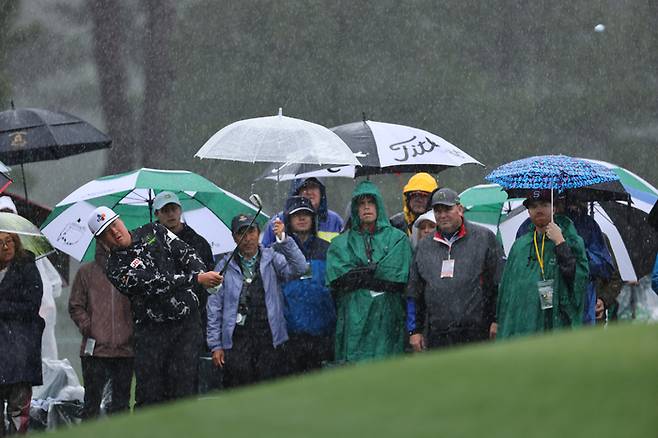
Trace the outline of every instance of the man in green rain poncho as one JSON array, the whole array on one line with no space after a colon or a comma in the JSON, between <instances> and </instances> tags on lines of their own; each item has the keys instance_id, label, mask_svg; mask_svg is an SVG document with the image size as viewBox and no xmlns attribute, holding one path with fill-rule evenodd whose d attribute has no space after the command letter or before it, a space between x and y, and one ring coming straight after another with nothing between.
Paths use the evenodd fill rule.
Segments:
<instances>
[{"instance_id":1,"label":"man in green rain poncho","mask_svg":"<svg viewBox=\"0 0 658 438\"><path fill-rule=\"evenodd\" d=\"M333 239L327 253L326 270L328 283L336 298L337 315L335 349L336 362L352 362L385 357L403 352L405 313L403 291L408 279L411 256L411 248L407 237L404 233L390 225L386 215L381 194L375 185L366 180L357 186L352 195L350 229Z\"/></svg>"},{"instance_id":2,"label":"man in green rain poncho","mask_svg":"<svg viewBox=\"0 0 658 438\"><path fill-rule=\"evenodd\" d=\"M551 223L552 206L550 192L546 190L538 190L532 192L530 197L524 201L532 223L527 233L519 237L511 248L499 289L497 312L497 338L501 339L551 330L563 327L575 327L581 325L584 299L589 276L587 258L583 241L568 217L556 215Z\"/></svg>"}]
</instances>

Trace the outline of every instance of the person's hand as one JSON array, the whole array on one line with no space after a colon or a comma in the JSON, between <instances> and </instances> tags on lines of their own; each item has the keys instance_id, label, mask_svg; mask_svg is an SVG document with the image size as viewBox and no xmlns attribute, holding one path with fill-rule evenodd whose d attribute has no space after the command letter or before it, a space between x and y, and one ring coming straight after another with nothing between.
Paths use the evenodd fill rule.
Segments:
<instances>
[{"instance_id":1,"label":"person's hand","mask_svg":"<svg viewBox=\"0 0 658 438\"><path fill-rule=\"evenodd\" d=\"M497 324L496 322L492 322L489 329L489 337L491 340L495 340L497 335Z\"/></svg>"},{"instance_id":2,"label":"person's hand","mask_svg":"<svg viewBox=\"0 0 658 438\"><path fill-rule=\"evenodd\" d=\"M602 299L598 298L597 298L596 302L595 311L595 316L596 320L603 320L605 317L605 305Z\"/></svg>"},{"instance_id":3,"label":"person's hand","mask_svg":"<svg viewBox=\"0 0 658 438\"><path fill-rule=\"evenodd\" d=\"M223 276L217 272L213 271L208 271L210 272L205 272L198 274L197 281L200 285L207 289L215 287L220 285L223 281Z\"/></svg>"},{"instance_id":4,"label":"person's hand","mask_svg":"<svg viewBox=\"0 0 658 438\"><path fill-rule=\"evenodd\" d=\"M412 334L409 339L409 342L412 347L414 352L420 352L424 350L425 348L425 344L423 335L419 333L415 334Z\"/></svg>"},{"instance_id":5,"label":"person's hand","mask_svg":"<svg viewBox=\"0 0 658 438\"><path fill-rule=\"evenodd\" d=\"M549 239L553 241L556 246L564 242L565 240L563 236L562 232L559 226L553 222L550 222L546 227L546 235Z\"/></svg>"},{"instance_id":6,"label":"person's hand","mask_svg":"<svg viewBox=\"0 0 658 438\"><path fill-rule=\"evenodd\" d=\"M225 354L223 349L219 349L212 352L212 360L213 364L217 367L223 368L223 367L225 363Z\"/></svg>"},{"instance_id":7,"label":"person's hand","mask_svg":"<svg viewBox=\"0 0 658 438\"><path fill-rule=\"evenodd\" d=\"M285 231L285 225L280 219L276 218L273 224L273 230L275 235L278 240L282 240L283 239L283 235Z\"/></svg>"}]
</instances>

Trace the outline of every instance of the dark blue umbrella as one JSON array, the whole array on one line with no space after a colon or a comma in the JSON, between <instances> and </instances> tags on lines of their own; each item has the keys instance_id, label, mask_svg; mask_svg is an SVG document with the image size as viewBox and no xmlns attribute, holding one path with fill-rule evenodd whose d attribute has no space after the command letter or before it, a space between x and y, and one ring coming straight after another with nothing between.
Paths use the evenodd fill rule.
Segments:
<instances>
[{"instance_id":1,"label":"dark blue umbrella","mask_svg":"<svg viewBox=\"0 0 658 438\"><path fill-rule=\"evenodd\" d=\"M536 156L514 161L503 165L497 168L484 178L491 182L499 184L506 189L551 189L561 192L567 189L572 189L619 180L618 176L611 170L601 165L563 155L547 155L543 156Z\"/></svg>"}]
</instances>

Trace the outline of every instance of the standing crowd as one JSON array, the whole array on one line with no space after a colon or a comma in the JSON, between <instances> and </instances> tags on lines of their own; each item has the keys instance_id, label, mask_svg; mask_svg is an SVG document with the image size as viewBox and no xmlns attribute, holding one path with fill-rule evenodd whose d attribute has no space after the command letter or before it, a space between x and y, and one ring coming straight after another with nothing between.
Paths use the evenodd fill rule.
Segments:
<instances>
[{"instance_id":1,"label":"standing crowd","mask_svg":"<svg viewBox=\"0 0 658 438\"><path fill-rule=\"evenodd\" d=\"M153 203L157 221L129 231L120 217L107 207L97 207L87 221L96 242L96 259L80 268L70 290L69 313L83 335L80 353L85 387L85 417L98 417L105 384L111 381L112 399L106 410L111 413L128 409L132 376L136 375L136 407L140 407L194 395L199 385L199 358L207 354L222 371L224 388L232 388L282 376L319 369L326 365L366 361L402 354L407 349L417 352L494 339L503 339L597 322L605 317L622 285L602 232L577 205L551 201L550 192L533 190L525 201L530 219L521 229L506 261L501 244L491 230L467 221L457 192L442 187L426 172L412 176L402 193L403 211L388 218L379 189L370 180L359 183L352 194L347 221L328 208L325 185L316 177L295 181L283 210L262 228L251 214L237 214L230 223L237 250L214 261L209 244L182 220L182 205L175 193L160 192ZM32 256L22 249L17 235L0 232L0 400L7 400L11 427L21 432L32 385L41 384L40 343L43 322L38 314L42 286Z\"/></svg>"}]
</instances>

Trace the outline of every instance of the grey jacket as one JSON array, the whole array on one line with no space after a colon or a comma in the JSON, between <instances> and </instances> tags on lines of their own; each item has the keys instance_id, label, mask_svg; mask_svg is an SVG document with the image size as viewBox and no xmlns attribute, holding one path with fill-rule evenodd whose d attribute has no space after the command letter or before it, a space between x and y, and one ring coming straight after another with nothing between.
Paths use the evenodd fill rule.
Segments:
<instances>
[{"instance_id":1,"label":"grey jacket","mask_svg":"<svg viewBox=\"0 0 658 438\"><path fill-rule=\"evenodd\" d=\"M282 284L303 275L307 267L305 257L293 239L288 236L283 242L274 244L272 248L260 247L260 273L265 291L265 298L268 320L272 334L273 343L275 347L288 340L287 328L284 313L284 300L281 288ZM240 295L243 283L243 275L235 257L229 264L224 276L224 281L217 294L211 295L208 300L207 309L207 341L211 351L232 349L232 338L235 329ZM229 256L227 255L218 262L216 270L219 271Z\"/></svg>"},{"instance_id":2,"label":"grey jacket","mask_svg":"<svg viewBox=\"0 0 658 438\"><path fill-rule=\"evenodd\" d=\"M465 221L458 235L458 239L450 245L437 234L419 241L411 267L407 295L416 302L416 332L422 332L425 328L431 333L446 333L465 329L474 330L488 330L489 325L495 321L495 309L498 285L501 277L504 260L502 247L492 232L484 227ZM454 273L452 278L441 278L442 261L448 259L448 253L454 261Z\"/></svg>"}]
</instances>

